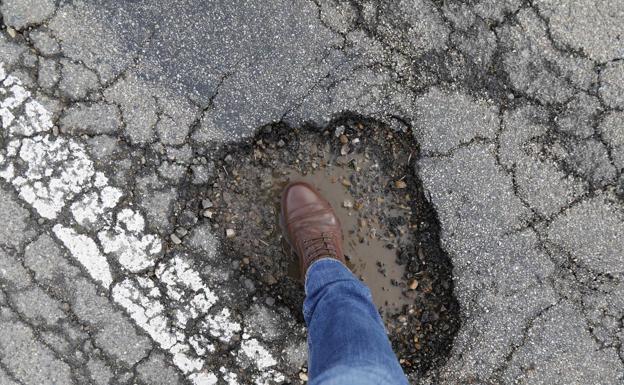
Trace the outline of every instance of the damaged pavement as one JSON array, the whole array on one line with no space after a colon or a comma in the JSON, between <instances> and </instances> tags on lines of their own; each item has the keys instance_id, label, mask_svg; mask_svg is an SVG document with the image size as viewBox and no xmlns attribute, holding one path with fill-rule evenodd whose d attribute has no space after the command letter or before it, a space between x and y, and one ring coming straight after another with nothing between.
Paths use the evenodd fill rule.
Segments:
<instances>
[{"instance_id":1,"label":"damaged pavement","mask_svg":"<svg viewBox=\"0 0 624 385\"><path fill-rule=\"evenodd\" d=\"M389 2L327 0L205 3L197 0L72 2L51 0L6 0L1 3L0 66L0 212L5 221L0 231L0 384L263 384L307 382L305 328L298 310L302 294L273 218L276 194L287 178L339 173L328 185L351 224L347 236L370 249L380 244L388 261L366 267L352 255L354 267L392 293L400 302L378 301L399 358L412 384L619 384L624 380L624 6L621 2L539 0L469 1L406 0Z\"/></svg>"}]
</instances>

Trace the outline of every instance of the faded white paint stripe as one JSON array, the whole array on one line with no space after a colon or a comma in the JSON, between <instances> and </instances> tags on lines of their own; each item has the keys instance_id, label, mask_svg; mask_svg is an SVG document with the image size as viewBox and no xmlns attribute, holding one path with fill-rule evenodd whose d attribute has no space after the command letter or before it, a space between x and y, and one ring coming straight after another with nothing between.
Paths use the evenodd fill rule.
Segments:
<instances>
[{"instance_id":1,"label":"faded white paint stripe","mask_svg":"<svg viewBox=\"0 0 624 385\"><path fill-rule=\"evenodd\" d=\"M154 265L154 258L160 254L162 241L155 234L145 234L145 221L142 215L127 207L119 207L122 190L108 184L108 178L101 172L97 172L83 144L73 138L53 137L47 133L52 127L51 114L25 90L18 78L6 73L0 62L0 117L3 125L6 145L5 154L0 156L0 177L13 184L21 198L33 207L42 217L55 220L71 199L84 194L69 207L73 218L67 226L58 223L53 226L54 233L92 278L111 291L114 301L121 305L136 323L149 334L154 341L171 354L174 363L194 385L215 385L219 379L218 375L205 369L206 356L215 350L210 338L228 343L243 328L227 308L213 309L219 305L219 298L205 283L200 275L183 255L175 256L158 266L155 277L150 277L143 270ZM268 349L257 339L245 339L236 355L239 360L253 361L260 372L253 380L257 385L283 381L285 376L271 368L278 363ZM236 368L223 368L218 373L228 385L237 384ZM111 288L113 278L109 261L127 273ZM82 226L88 228L95 225L100 229L96 238L77 232L74 227ZM191 320L201 328L197 334L186 336L186 324ZM180 304L174 316L170 316L164 300ZM17 162L25 171L16 176ZM111 214L118 212L116 222Z\"/></svg>"},{"instance_id":2,"label":"faded white paint stripe","mask_svg":"<svg viewBox=\"0 0 624 385\"><path fill-rule=\"evenodd\" d=\"M112 277L108 263L106 259L100 252L95 242L86 235L78 234L72 229L58 224L53 227L53 231L56 235L70 251L73 256L85 267L93 279L100 282L105 288L109 288L112 283Z\"/></svg>"}]
</instances>

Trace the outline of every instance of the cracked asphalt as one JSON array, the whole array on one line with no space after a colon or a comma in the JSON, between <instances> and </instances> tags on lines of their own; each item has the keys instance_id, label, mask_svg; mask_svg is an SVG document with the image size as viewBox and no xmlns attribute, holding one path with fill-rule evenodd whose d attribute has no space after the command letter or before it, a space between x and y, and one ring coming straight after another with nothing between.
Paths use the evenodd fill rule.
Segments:
<instances>
[{"instance_id":1,"label":"cracked asphalt","mask_svg":"<svg viewBox=\"0 0 624 385\"><path fill-rule=\"evenodd\" d=\"M414 166L439 220L440 244L453 263L453 292L459 305L460 326L447 357L424 374L409 378L413 384L623 384L624 376L624 2L581 0L400 0L392 2L325 0L204 2L199 0L131 1L2 0L0 46L0 216L0 384L264 384L305 382L305 329L286 307L257 300L251 289L257 282L242 284L230 279L235 267L220 252L224 234L184 207L179 198L189 184L207 184L214 172L209 153L226 143L250 140L257 131L273 124L325 126L342 113L357 114L396 130L412 132L416 142ZM242 297L250 299L246 308L236 305Z\"/></svg>"}]
</instances>

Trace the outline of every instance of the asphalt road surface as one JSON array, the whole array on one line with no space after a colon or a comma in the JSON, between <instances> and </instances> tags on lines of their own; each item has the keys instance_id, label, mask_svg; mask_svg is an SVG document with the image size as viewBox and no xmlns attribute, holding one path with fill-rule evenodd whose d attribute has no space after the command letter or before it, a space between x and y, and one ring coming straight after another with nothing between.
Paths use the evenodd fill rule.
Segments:
<instances>
[{"instance_id":1,"label":"asphalt road surface","mask_svg":"<svg viewBox=\"0 0 624 385\"><path fill-rule=\"evenodd\" d=\"M219 253L224 231L203 225L204 218L188 219L176 204L189 174L199 182L210 170L196 150L252 137L258 128L274 123L325 125L346 111L413 134L419 147L415 167L438 215L441 244L453 263L454 294L460 306L461 325L445 362L410 380L415 384L623 384L624 372L624 1L480 0L469 1L403 0L380 3L366 0L219 1L181 0L91 1L3 0L0 5L3 27L0 37L0 298L0 384L264 384L305 382L305 329L278 304L259 301L242 312L235 304L243 295L253 300L253 283L241 284L228 279L234 267Z\"/></svg>"}]
</instances>

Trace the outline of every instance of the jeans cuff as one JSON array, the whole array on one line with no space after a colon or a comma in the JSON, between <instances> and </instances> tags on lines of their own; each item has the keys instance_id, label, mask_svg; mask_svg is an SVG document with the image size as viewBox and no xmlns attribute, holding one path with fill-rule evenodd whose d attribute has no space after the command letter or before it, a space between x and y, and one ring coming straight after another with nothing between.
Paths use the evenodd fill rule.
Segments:
<instances>
[{"instance_id":1,"label":"jeans cuff","mask_svg":"<svg viewBox=\"0 0 624 385\"><path fill-rule=\"evenodd\" d=\"M306 296L321 289L325 286L336 281L349 280L358 280L343 263L333 258L321 258L312 263L307 270L305 280L305 290Z\"/></svg>"}]
</instances>

